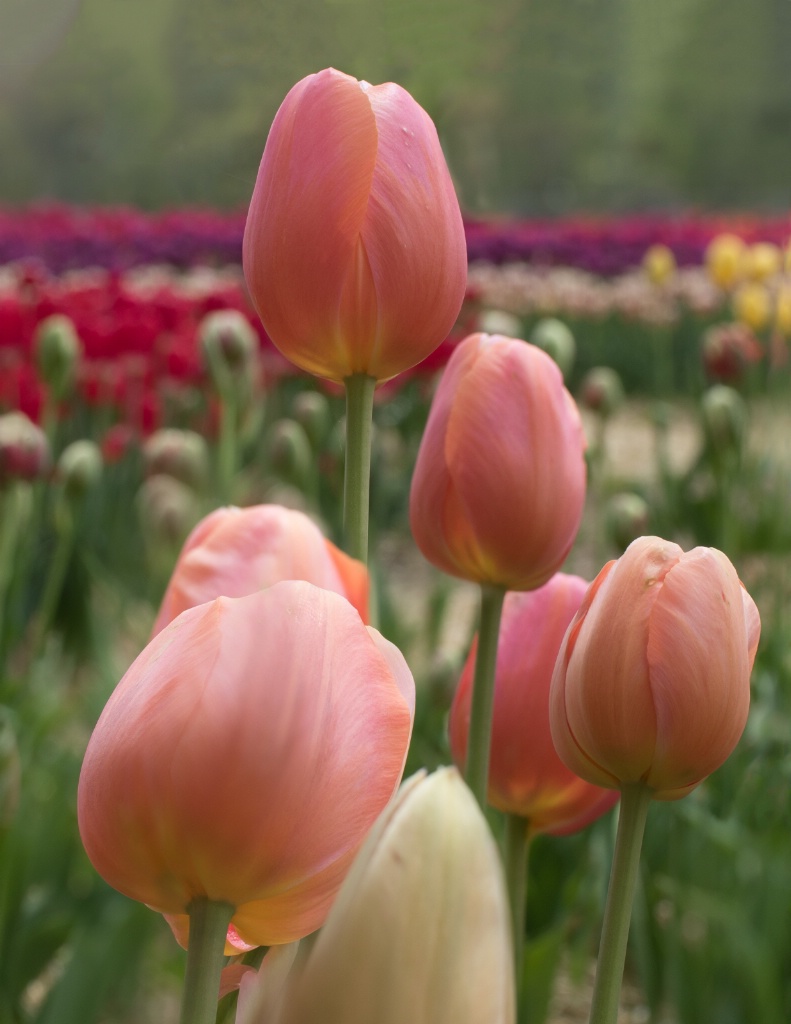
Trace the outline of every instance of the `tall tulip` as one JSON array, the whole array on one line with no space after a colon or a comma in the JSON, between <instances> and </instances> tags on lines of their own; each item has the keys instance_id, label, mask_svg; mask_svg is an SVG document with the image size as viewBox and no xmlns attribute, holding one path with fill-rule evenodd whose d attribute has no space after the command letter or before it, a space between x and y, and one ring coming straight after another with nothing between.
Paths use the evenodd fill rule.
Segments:
<instances>
[{"instance_id":1,"label":"tall tulip","mask_svg":"<svg viewBox=\"0 0 791 1024\"><path fill-rule=\"evenodd\" d=\"M484 818L455 769L444 768L427 777L418 776L408 780L372 830L344 884L300 976L287 988L279 1012L265 1019L277 1024L479 1024L514 1024L514 988L507 905L497 849ZM243 1016L244 1024L264 1024L264 1017Z\"/></svg>"},{"instance_id":2,"label":"tall tulip","mask_svg":"<svg viewBox=\"0 0 791 1024\"><path fill-rule=\"evenodd\" d=\"M524 340L473 333L454 350L435 396L416 464L410 496L410 516L413 536L426 558L447 573L481 583L519 591L540 587L560 568L576 536L582 516L586 488L585 442L579 413L552 358Z\"/></svg>"},{"instance_id":3,"label":"tall tulip","mask_svg":"<svg viewBox=\"0 0 791 1024\"><path fill-rule=\"evenodd\" d=\"M555 667L550 700L551 731L559 754L569 768L596 785L614 787L641 781L657 799L675 799L688 793L728 757L744 729L750 702L749 677L761 632L757 609L726 556L715 549L699 547L685 553L678 545L655 537L642 537L632 543L621 558L606 565L595 580L566 635Z\"/></svg>"},{"instance_id":4,"label":"tall tulip","mask_svg":"<svg viewBox=\"0 0 791 1024\"><path fill-rule=\"evenodd\" d=\"M244 237L243 257L245 277L254 303L269 336L286 357L308 372L339 382L357 373L385 381L420 361L443 341L456 319L466 288L466 243L459 206L432 120L405 90L393 83L373 86L330 68L304 78L291 89L277 113L266 143L249 210Z\"/></svg>"},{"instance_id":5,"label":"tall tulip","mask_svg":"<svg viewBox=\"0 0 791 1024\"><path fill-rule=\"evenodd\" d=\"M550 695L550 719L554 742L563 762L589 782L621 789L621 807L590 1016L591 1024L615 1024L641 843L650 799L674 800L688 793L728 757L744 729L750 701L749 678L761 631L758 612L726 556L714 549L698 547L686 553L677 545L652 536L633 541L621 558L605 566L591 586L564 639L555 668Z\"/></svg>"},{"instance_id":6,"label":"tall tulip","mask_svg":"<svg viewBox=\"0 0 791 1024\"><path fill-rule=\"evenodd\" d=\"M525 819L530 832L568 833L584 827L611 807L617 795L582 780L560 760L553 745L549 722L549 690L556 659L566 630L587 591L588 583L580 577L558 573L539 589L526 593L510 593L506 596L498 645L488 797L490 803L501 811ZM449 735L454 761L463 766L466 756L477 637L462 673L450 713Z\"/></svg>"},{"instance_id":7,"label":"tall tulip","mask_svg":"<svg viewBox=\"0 0 791 1024\"><path fill-rule=\"evenodd\" d=\"M414 683L401 653L374 630L365 626L347 600L305 582L289 581L243 598L222 598L186 611L158 634L129 669L106 705L89 743L81 773L78 796L79 827L88 856L101 875L123 893L169 915L185 915L197 900L225 903L232 911L232 924L244 941L256 945L288 942L319 927L362 840L398 785L406 756L414 703Z\"/></svg>"},{"instance_id":8,"label":"tall tulip","mask_svg":"<svg viewBox=\"0 0 791 1024\"><path fill-rule=\"evenodd\" d=\"M582 516L586 487L585 444L579 412L564 385L560 369L544 351L523 341L495 335L473 334L461 342L451 357L434 398L416 464L410 496L410 516L413 535L423 554L440 569L481 584L480 638L473 687L471 728L465 776L481 805L486 799L494 675L499 624L506 589L528 590L540 587L560 568L576 536Z\"/></svg>"},{"instance_id":9,"label":"tall tulip","mask_svg":"<svg viewBox=\"0 0 791 1024\"><path fill-rule=\"evenodd\" d=\"M303 580L346 597L355 607L364 621L368 620L368 574L364 565L346 555L324 537L316 524L304 513L275 505L258 505L245 508L228 507L217 509L202 520L187 538L167 587L153 630L154 636L183 611L221 596L242 597L284 580Z\"/></svg>"}]
</instances>

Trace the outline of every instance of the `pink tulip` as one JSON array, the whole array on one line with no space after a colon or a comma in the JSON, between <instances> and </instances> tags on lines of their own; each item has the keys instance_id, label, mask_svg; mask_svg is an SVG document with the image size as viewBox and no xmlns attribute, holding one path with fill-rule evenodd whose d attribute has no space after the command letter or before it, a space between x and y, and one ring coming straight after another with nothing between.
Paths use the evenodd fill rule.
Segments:
<instances>
[{"instance_id":1,"label":"pink tulip","mask_svg":"<svg viewBox=\"0 0 791 1024\"><path fill-rule=\"evenodd\" d=\"M677 545L653 536L636 539L621 558L606 565L592 584L563 641L553 676L550 698L550 717L553 740L562 759L573 771L594 784L611 787L644 782L658 799L676 799L688 793L728 757L743 732L750 702L750 674L760 635L760 619L755 605L726 556L714 549L700 547L686 553Z\"/></svg>"},{"instance_id":2,"label":"pink tulip","mask_svg":"<svg viewBox=\"0 0 791 1024\"><path fill-rule=\"evenodd\" d=\"M426 558L448 574L517 591L538 588L560 568L576 536L583 510L586 482L585 443L578 410L564 386L560 369L546 353L524 341L475 333L460 343L451 358L436 393L418 456L411 489L410 514L413 536Z\"/></svg>"},{"instance_id":3,"label":"pink tulip","mask_svg":"<svg viewBox=\"0 0 791 1024\"><path fill-rule=\"evenodd\" d=\"M433 122L405 90L393 83L372 86L331 68L299 81L287 95L272 125L254 188L244 235L243 260L247 286L267 333L286 357L309 372L338 382L355 373L386 380L421 361L443 341L453 325L465 294L467 265L465 236L458 204Z\"/></svg>"},{"instance_id":4,"label":"pink tulip","mask_svg":"<svg viewBox=\"0 0 791 1024\"><path fill-rule=\"evenodd\" d=\"M579 607L588 585L582 578L558 573L542 587L529 593L511 593L506 596L500 629L496 671L488 797L489 803L502 811L528 819L531 832L566 834L583 828L612 807L618 795L585 782L566 767L555 752L549 725L549 690L556 658L567 627ZM463 671L450 713L449 732L451 748L455 762L462 767L466 759L473 677L477 645L477 636Z\"/></svg>"},{"instance_id":5,"label":"pink tulip","mask_svg":"<svg viewBox=\"0 0 791 1024\"><path fill-rule=\"evenodd\" d=\"M231 507L217 509L201 521L187 538L167 588L152 634L156 635L183 611L221 596L242 597L284 580L299 579L345 596L355 607L364 621L368 620L368 572L363 564L345 554L324 537L314 522L301 512L274 505L260 505L242 509Z\"/></svg>"},{"instance_id":6,"label":"pink tulip","mask_svg":"<svg viewBox=\"0 0 791 1024\"><path fill-rule=\"evenodd\" d=\"M315 930L322 922L360 844L399 783L409 742L414 704L414 683L401 653L375 630L365 627L347 600L304 582L289 581L241 599L222 598L187 611L163 630L138 657L111 696L89 742L79 782L78 817L83 844L97 871L116 889L174 918L174 931L184 933L184 914L195 897L227 902L236 907L231 924L243 941L255 945L285 943Z\"/></svg>"}]
</instances>

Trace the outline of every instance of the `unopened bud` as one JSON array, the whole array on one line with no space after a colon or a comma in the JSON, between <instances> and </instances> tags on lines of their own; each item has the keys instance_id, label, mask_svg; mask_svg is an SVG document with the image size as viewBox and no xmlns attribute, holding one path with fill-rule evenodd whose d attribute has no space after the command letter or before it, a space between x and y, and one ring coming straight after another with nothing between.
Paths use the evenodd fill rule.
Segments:
<instances>
[{"instance_id":1,"label":"unopened bud","mask_svg":"<svg viewBox=\"0 0 791 1024\"><path fill-rule=\"evenodd\" d=\"M782 263L782 253L778 246L769 242L758 242L748 247L743 255L742 267L744 275L758 282L762 282L774 276L780 271Z\"/></svg>"},{"instance_id":2,"label":"unopened bud","mask_svg":"<svg viewBox=\"0 0 791 1024\"><path fill-rule=\"evenodd\" d=\"M58 480L62 482L67 498L80 499L97 483L102 473L103 461L101 452L97 444L90 440L85 439L73 442L64 449L57 462L56 473Z\"/></svg>"},{"instance_id":3,"label":"unopened bud","mask_svg":"<svg viewBox=\"0 0 791 1024\"><path fill-rule=\"evenodd\" d=\"M715 237L706 248L705 261L709 274L714 282L725 290L732 288L742 273L745 244L739 237L731 234L722 234Z\"/></svg>"},{"instance_id":4,"label":"unopened bud","mask_svg":"<svg viewBox=\"0 0 791 1024\"><path fill-rule=\"evenodd\" d=\"M331 414L329 402L326 396L316 391L302 391L295 396L292 405L293 419L303 427L315 451L320 451L324 446L331 427Z\"/></svg>"},{"instance_id":5,"label":"unopened bud","mask_svg":"<svg viewBox=\"0 0 791 1024\"><path fill-rule=\"evenodd\" d=\"M606 525L608 534L617 548L622 552L626 549L633 540L647 533L649 518L649 507L644 498L638 494L631 492L621 492L612 496L607 503L606 516Z\"/></svg>"},{"instance_id":6,"label":"unopened bud","mask_svg":"<svg viewBox=\"0 0 791 1024\"><path fill-rule=\"evenodd\" d=\"M207 367L219 389L224 381L218 381L216 377L219 365L232 374L243 372L248 368L258 349L258 338L250 322L240 311L230 309L211 312L202 319L199 328L199 339Z\"/></svg>"},{"instance_id":7,"label":"unopened bud","mask_svg":"<svg viewBox=\"0 0 791 1024\"><path fill-rule=\"evenodd\" d=\"M740 394L732 388L725 385L715 385L707 390L702 397L702 412L706 436L712 448L719 453L741 450L747 426L747 411L745 403Z\"/></svg>"},{"instance_id":8,"label":"unopened bud","mask_svg":"<svg viewBox=\"0 0 791 1024\"><path fill-rule=\"evenodd\" d=\"M143 456L146 476L161 474L168 475L197 491L202 490L208 477L209 459L206 442L202 436L193 431L173 429L163 429L152 434L143 445Z\"/></svg>"},{"instance_id":9,"label":"unopened bud","mask_svg":"<svg viewBox=\"0 0 791 1024\"><path fill-rule=\"evenodd\" d=\"M50 449L45 433L21 412L10 412L0 416L0 489L15 481L22 480L32 481L44 477L51 465Z\"/></svg>"},{"instance_id":10,"label":"unopened bud","mask_svg":"<svg viewBox=\"0 0 791 1024\"><path fill-rule=\"evenodd\" d=\"M530 336L530 341L549 355L559 367L565 380L569 376L576 357L576 344L573 334L566 324L556 318L543 318L537 322Z\"/></svg>"},{"instance_id":11,"label":"unopened bud","mask_svg":"<svg viewBox=\"0 0 791 1024\"><path fill-rule=\"evenodd\" d=\"M310 442L304 428L293 419L282 419L272 424L267 439L267 448L270 466L283 480L301 486L305 486L313 469L314 463Z\"/></svg>"},{"instance_id":12,"label":"unopened bud","mask_svg":"<svg viewBox=\"0 0 791 1024\"><path fill-rule=\"evenodd\" d=\"M503 310L492 309L483 311L479 317L478 328L480 332L492 335L499 335L507 337L518 338L522 337L523 329L521 320L515 315Z\"/></svg>"},{"instance_id":13,"label":"unopened bud","mask_svg":"<svg viewBox=\"0 0 791 1024\"><path fill-rule=\"evenodd\" d=\"M34 339L35 358L40 376L57 397L62 397L68 393L72 386L82 349L81 343L71 319L63 314L54 314L41 321L37 326Z\"/></svg>"},{"instance_id":14,"label":"unopened bud","mask_svg":"<svg viewBox=\"0 0 791 1024\"><path fill-rule=\"evenodd\" d=\"M738 288L733 299L733 306L734 314L739 321L756 331L763 329L769 322L772 311L771 297L768 290L763 284L756 282L748 282Z\"/></svg>"},{"instance_id":15,"label":"unopened bud","mask_svg":"<svg viewBox=\"0 0 791 1024\"><path fill-rule=\"evenodd\" d=\"M588 372L582 382L580 396L581 403L590 410L598 413L607 419L622 405L624 398L624 389L620 377L616 371L609 367L595 367Z\"/></svg>"},{"instance_id":16,"label":"unopened bud","mask_svg":"<svg viewBox=\"0 0 791 1024\"><path fill-rule=\"evenodd\" d=\"M199 516L199 510L194 491L179 480L167 474L155 474L146 479L138 491L136 501L145 537L156 544L175 547L182 543Z\"/></svg>"}]
</instances>

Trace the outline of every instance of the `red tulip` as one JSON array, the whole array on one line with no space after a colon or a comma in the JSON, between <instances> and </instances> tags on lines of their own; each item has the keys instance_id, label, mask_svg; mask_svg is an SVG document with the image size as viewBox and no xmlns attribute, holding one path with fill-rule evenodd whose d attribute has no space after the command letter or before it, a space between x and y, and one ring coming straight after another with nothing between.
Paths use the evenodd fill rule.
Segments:
<instances>
[{"instance_id":1,"label":"red tulip","mask_svg":"<svg viewBox=\"0 0 791 1024\"><path fill-rule=\"evenodd\" d=\"M414 683L401 653L374 630L366 627L346 599L303 582L288 581L241 599L221 598L185 612L154 639L131 666L106 705L87 747L78 790L78 820L83 843L95 868L114 888L174 918L175 931L182 931L189 902L201 897L234 905L233 927L248 944L278 944L306 935L320 925L361 842L399 783L408 747L414 703Z\"/></svg>"},{"instance_id":2,"label":"red tulip","mask_svg":"<svg viewBox=\"0 0 791 1024\"><path fill-rule=\"evenodd\" d=\"M275 505L259 505L246 508L226 507L215 510L197 524L185 542L170 580L152 632L154 636L183 611L221 596L242 597L289 579L303 580L346 597L354 605L364 622L368 621L368 572L363 564L347 555L326 539L313 521L304 513Z\"/></svg>"},{"instance_id":3,"label":"red tulip","mask_svg":"<svg viewBox=\"0 0 791 1024\"><path fill-rule=\"evenodd\" d=\"M685 553L675 544L652 536L634 540L621 558L606 565L593 583L565 636L555 669L550 697L550 717L553 740L562 759L573 771L594 784L611 787L644 782L658 799L674 799L687 794L728 757L743 732L750 702L750 674L760 635L760 619L755 605L726 556L715 549L699 547Z\"/></svg>"},{"instance_id":4,"label":"red tulip","mask_svg":"<svg viewBox=\"0 0 791 1024\"><path fill-rule=\"evenodd\" d=\"M465 293L467 264L465 235L458 203L433 123L411 96L395 83L373 86L328 68L297 83L287 95L272 125L258 174L245 229L243 253L244 273L253 301L269 336L288 359L311 373L337 381L359 372L384 381L419 362L441 343L454 324Z\"/></svg>"},{"instance_id":5,"label":"red tulip","mask_svg":"<svg viewBox=\"0 0 791 1024\"><path fill-rule=\"evenodd\" d=\"M533 592L507 594L500 628L496 672L488 796L488 802L501 811L529 819L530 831L566 834L581 829L609 809L618 795L583 781L565 766L555 751L549 728L549 690L556 658L567 627L579 607L588 585L582 578L558 573L546 584ZM463 671L451 710L448 733L455 762L462 767L466 760L472 688L477 642L476 637Z\"/></svg>"},{"instance_id":6,"label":"red tulip","mask_svg":"<svg viewBox=\"0 0 791 1024\"><path fill-rule=\"evenodd\" d=\"M414 538L426 558L445 572L480 583L521 590L538 588L560 568L575 538L582 515L586 487L585 444L579 413L563 382L561 371L547 354L525 341L474 333L455 349L435 396L418 457L411 488L410 515Z\"/></svg>"}]
</instances>

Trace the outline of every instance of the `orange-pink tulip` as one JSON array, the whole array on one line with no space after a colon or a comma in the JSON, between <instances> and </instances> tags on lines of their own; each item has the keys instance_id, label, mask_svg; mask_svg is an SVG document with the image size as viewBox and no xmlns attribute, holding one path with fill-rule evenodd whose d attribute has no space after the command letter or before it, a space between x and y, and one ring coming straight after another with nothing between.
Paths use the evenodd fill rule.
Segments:
<instances>
[{"instance_id":1,"label":"orange-pink tulip","mask_svg":"<svg viewBox=\"0 0 791 1024\"><path fill-rule=\"evenodd\" d=\"M647 784L656 799L675 799L688 793L728 757L744 730L750 702L750 674L760 635L759 612L725 555L714 549L700 547L686 553L677 545L655 537L642 537L632 543L621 558L606 565L591 586L564 639L555 668L550 697L550 717L553 740L562 759L577 774L598 785L614 787L637 782Z\"/></svg>"},{"instance_id":2,"label":"orange-pink tulip","mask_svg":"<svg viewBox=\"0 0 791 1024\"><path fill-rule=\"evenodd\" d=\"M586 488L585 442L579 413L552 358L535 346L510 338L474 333L455 349L436 392L418 457L411 488L410 513L413 536L426 558L445 572L480 583L527 591L541 586L560 568L575 538L582 515Z\"/></svg>"},{"instance_id":3,"label":"orange-pink tulip","mask_svg":"<svg viewBox=\"0 0 791 1024\"><path fill-rule=\"evenodd\" d=\"M556 658L567 627L579 607L589 584L579 577L558 573L542 587L529 593L509 593L505 600L498 645L488 789L488 803L505 812L527 818L531 832L566 834L581 829L607 811L616 801L617 793L594 786L575 775L560 761L552 742L549 723L549 690ZM449 724L449 737L454 760L462 768L466 758L477 637L466 663L452 705Z\"/></svg>"},{"instance_id":4,"label":"orange-pink tulip","mask_svg":"<svg viewBox=\"0 0 791 1024\"><path fill-rule=\"evenodd\" d=\"M323 536L316 524L304 513L275 505L260 505L246 508L226 507L215 510L199 523L186 540L169 583L153 629L154 636L183 611L221 596L242 597L287 579L303 580L346 597L355 607L364 621L368 622L368 600L369 580L366 567L340 550Z\"/></svg>"},{"instance_id":5,"label":"orange-pink tulip","mask_svg":"<svg viewBox=\"0 0 791 1024\"><path fill-rule=\"evenodd\" d=\"M192 899L203 897L235 906L232 926L245 943L284 944L320 926L361 842L399 783L410 739L415 684L400 652L363 622L345 598L303 582L288 581L244 598L221 598L185 612L156 636L127 672L104 709L87 748L78 790L78 821L83 842L94 867L114 888L170 916L176 933L184 935L184 915Z\"/></svg>"},{"instance_id":6,"label":"orange-pink tulip","mask_svg":"<svg viewBox=\"0 0 791 1024\"><path fill-rule=\"evenodd\" d=\"M252 299L270 337L287 358L312 374L338 381L358 372L385 381L422 360L444 340L456 320L465 292L467 267L465 236L459 206L432 120L404 89L392 83L372 86L331 68L299 81L287 95L270 130L249 209L243 247L244 272Z\"/></svg>"}]
</instances>

